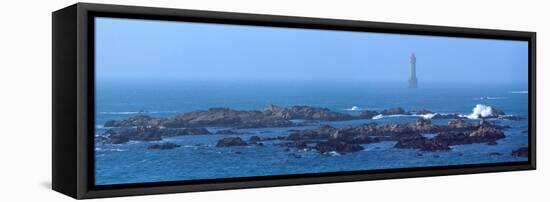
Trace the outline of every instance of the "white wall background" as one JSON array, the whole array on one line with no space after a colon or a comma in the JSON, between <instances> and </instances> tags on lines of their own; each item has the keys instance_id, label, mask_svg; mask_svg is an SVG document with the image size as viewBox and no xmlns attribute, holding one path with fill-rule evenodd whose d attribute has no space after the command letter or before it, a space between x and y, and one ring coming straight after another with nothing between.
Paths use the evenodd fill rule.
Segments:
<instances>
[{"instance_id":1,"label":"white wall background","mask_svg":"<svg viewBox=\"0 0 550 202\"><path fill-rule=\"evenodd\" d=\"M121 1L88 1L96 3L110 3L134 5L224 11L363 20L453 26L534 31L538 32L538 100L538 171L532 171L391 180L255 189L116 198L108 201L244 201L381 201L524 201L549 199L550 176L548 155L550 148L546 135L550 130L548 115L550 98L545 88L550 85L550 73L546 67L550 64L550 27L548 23L550 7L546 1L534 0L513 1L503 0L487 0L483 1L469 0L451 1L429 0L386 0L382 1L352 0L323 1L319 0L178 0L135 1L125 0ZM51 12L74 3L70 0L38 1L21 0L17 1L2 0L0 4L0 172L0 201L67 201L71 199L50 190L51 181Z\"/></svg>"}]
</instances>

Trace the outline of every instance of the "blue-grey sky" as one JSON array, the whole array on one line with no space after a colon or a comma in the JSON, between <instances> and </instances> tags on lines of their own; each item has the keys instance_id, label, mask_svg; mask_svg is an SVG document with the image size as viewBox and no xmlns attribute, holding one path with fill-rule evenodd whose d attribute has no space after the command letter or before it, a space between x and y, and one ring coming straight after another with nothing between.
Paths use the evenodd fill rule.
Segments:
<instances>
[{"instance_id":1,"label":"blue-grey sky","mask_svg":"<svg viewBox=\"0 0 550 202\"><path fill-rule=\"evenodd\" d=\"M250 26L144 20L106 18L96 18L96 77L100 80L229 80L266 80L289 81L299 80L330 81L407 81L409 72L409 56L412 51L417 55L417 76L421 82L434 81L481 82L527 82L528 44L523 41L495 40L373 33Z\"/></svg>"}]
</instances>

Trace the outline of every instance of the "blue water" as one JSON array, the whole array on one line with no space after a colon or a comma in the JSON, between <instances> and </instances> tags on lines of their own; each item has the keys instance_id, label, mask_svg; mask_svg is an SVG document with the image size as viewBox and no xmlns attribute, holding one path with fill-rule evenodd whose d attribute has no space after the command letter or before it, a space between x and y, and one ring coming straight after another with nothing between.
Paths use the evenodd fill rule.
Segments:
<instances>
[{"instance_id":1,"label":"blue water","mask_svg":"<svg viewBox=\"0 0 550 202\"><path fill-rule=\"evenodd\" d=\"M304 127L241 129L244 135L201 135L166 138L158 142L172 142L183 146L172 150L146 150L147 146L155 142L132 142L120 145L104 145L96 142L96 184L115 184L256 176L397 168L524 161L528 159L510 156L510 152L527 143L527 119L520 121L498 120L499 124L512 126L505 131L506 138L497 141L497 145L476 144L453 146L450 152L421 152L410 149L394 149L391 141L363 145L363 151L342 155L321 155L314 151L291 150L286 152L284 147L272 146L278 141L266 142L264 146L252 146L221 148L214 147L217 141L223 137L238 136L246 140L250 136L255 135L264 137L288 135L290 129L303 129L316 128L323 123L337 127L375 122L380 123L393 123L414 122L418 117L386 117L378 120L361 120L315 123ZM404 83L333 82L329 83L295 82L223 82L219 81L199 82L152 81L148 82L122 82L104 81L97 84L96 91L96 134L102 134L104 121L123 119L140 114L163 117L196 110L203 110L213 107L223 107L246 110L263 110L269 103L281 106L305 105L328 108L334 111L356 114L363 110L380 110L393 107L401 107L408 111L412 110L427 109L440 113L470 114L476 104L490 105L507 113L527 117L528 111L528 97L526 84L508 84L420 83L418 89L408 89ZM434 124L446 124L448 120L434 120ZM225 128L207 128L213 132ZM503 155L488 155L496 151ZM360 109L355 111L349 110L354 106Z\"/></svg>"}]
</instances>

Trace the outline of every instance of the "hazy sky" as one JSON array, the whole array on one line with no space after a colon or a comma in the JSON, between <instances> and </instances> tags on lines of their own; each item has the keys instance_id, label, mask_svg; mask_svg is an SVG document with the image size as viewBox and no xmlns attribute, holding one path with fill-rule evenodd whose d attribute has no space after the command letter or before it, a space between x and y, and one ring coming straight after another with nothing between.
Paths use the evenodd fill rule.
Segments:
<instances>
[{"instance_id":1,"label":"hazy sky","mask_svg":"<svg viewBox=\"0 0 550 202\"><path fill-rule=\"evenodd\" d=\"M512 41L407 35L283 28L161 21L105 18L96 18L96 77L100 80L128 79L169 80L315 80L326 81L376 81L380 80L407 81L409 72L409 54L415 52L417 59L417 76L420 81L499 82L527 82L528 44L522 41Z\"/></svg>"}]
</instances>

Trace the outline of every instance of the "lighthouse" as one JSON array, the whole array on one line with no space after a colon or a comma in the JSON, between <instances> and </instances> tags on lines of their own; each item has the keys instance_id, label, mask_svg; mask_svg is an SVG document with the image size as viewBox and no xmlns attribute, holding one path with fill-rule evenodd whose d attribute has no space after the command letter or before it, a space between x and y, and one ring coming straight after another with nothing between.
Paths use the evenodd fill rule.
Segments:
<instances>
[{"instance_id":1,"label":"lighthouse","mask_svg":"<svg viewBox=\"0 0 550 202\"><path fill-rule=\"evenodd\" d=\"M410 73L408 83L409 81L409 88L417 88L418 84L418 80L416 76L416 58L414 52L410 54Z\"/></svg>"}]
</instances>

